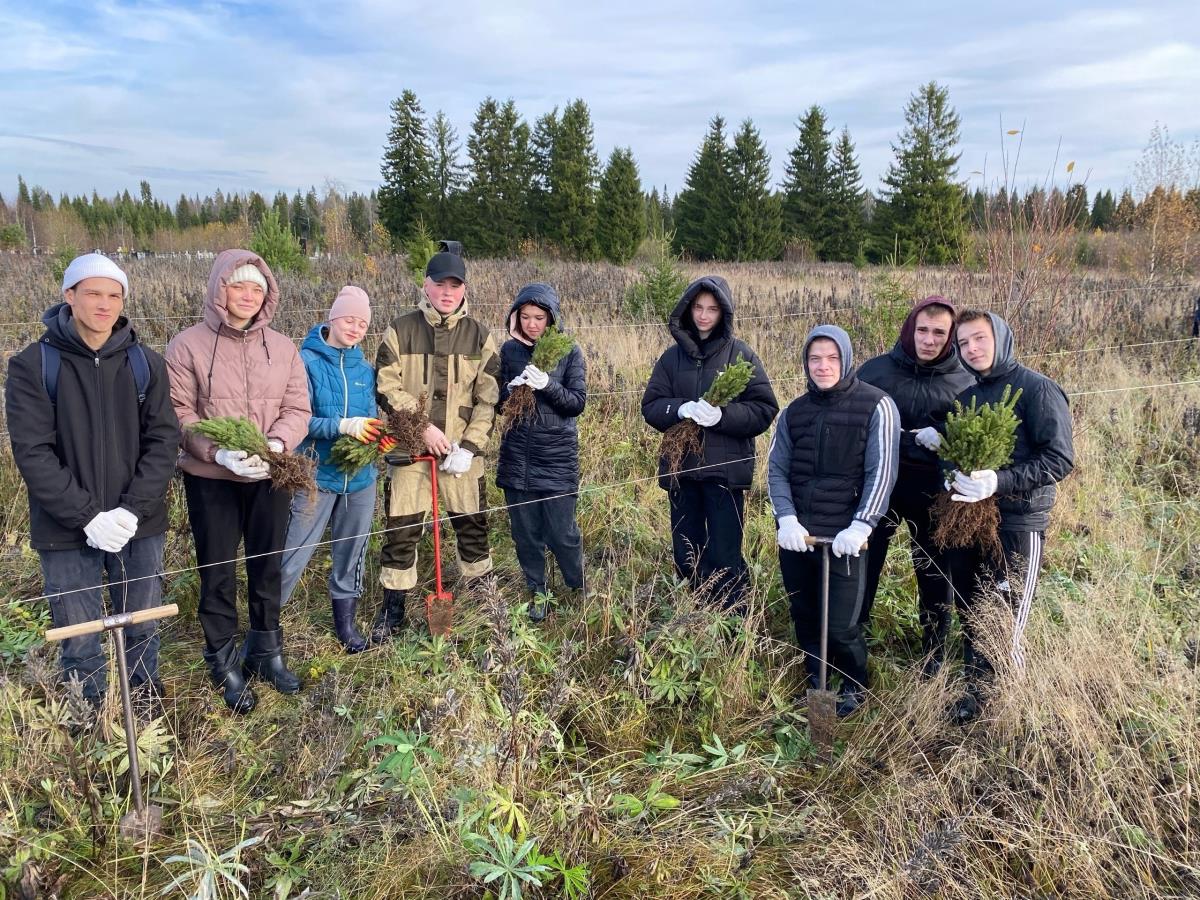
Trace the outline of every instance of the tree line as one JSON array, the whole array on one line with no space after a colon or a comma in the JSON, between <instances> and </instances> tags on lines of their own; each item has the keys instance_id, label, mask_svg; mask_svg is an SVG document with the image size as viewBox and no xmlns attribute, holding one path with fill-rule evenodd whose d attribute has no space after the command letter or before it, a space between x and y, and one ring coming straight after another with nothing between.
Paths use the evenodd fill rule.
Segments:
<instances>
[{"instance_id":1,"label":"tree line","mask_svg":"<svg viewBox=\"0 0 1200 900\"><path fill-rule=\"evenodd\" d=\"M15 206L0 199L0 247L38 244L37 214L57 209L73 214L96 242L115 233L129 246L145 245L156 234L222 225L256 230L270 213L269 227L286 227L307 251L355 252L403 249L412 241L454 234L477 256L509 256L548 248L568 258L628 263L646 235L671 238L675 252L698 259L757 260L785 257L862 263L887 260L940 264L962 260L971 231L999 220L1016 230L1052 220L1064 228L1112 230L1138 227L1170 201L1200 213L1200 190L1157 185L1138 202L1128 188L1117 199L1109 189L1089 198L1085 184L1010 190L1008 186L970 191L958 175L960 123L946 88L930 81L909 97L889 165L878 191L865 190L849 127L835 129L819 104L800 116L781 185L771 186L771 155L751 118L731 131L722 115L713 116L676 196L655 187L646 193L632 148L616 147L601 165L588 104L578 98L527 123L512 101L486 97L478 106L465 142L442 110L428 116L414 91L406 90L392 102L378 191L346 193L329 184L321 196L314 187L268 200L256 191L180 197L173 205L156 198L143 180L138 195L53 197L19 177Z\"/></svg>"}]
</instances>

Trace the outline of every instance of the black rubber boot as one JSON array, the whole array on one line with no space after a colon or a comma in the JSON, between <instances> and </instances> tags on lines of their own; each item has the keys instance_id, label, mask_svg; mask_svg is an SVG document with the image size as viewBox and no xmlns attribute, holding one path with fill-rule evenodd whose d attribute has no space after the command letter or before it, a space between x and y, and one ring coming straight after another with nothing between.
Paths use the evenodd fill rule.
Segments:
<instances>
[{"instance_id":1,"label":"black rubber boot","mask_svg":"<svg viewBox=\"0 0 1200 900\"><path fill-rule=\"evenodd\" d=\"M549 595L544 591L539 591L535 592L531 592L528 611L529 620L536 624L542 622L548 614L550 608Z\"/></svg>"},{"instance_id":2,"label":"black rubber boot","mask_svg":"<svg viewBox=\"0 0 1200 900\"><path fill-rule=\"evenodd\" d=\"M242 662L236 640L230 639L226 644L215 652L205 651L204 657L210 668L210 676L215 685L221 690L224 703L234 712L240 714L248 713L256 707L257 699L253 691L248 685L242 671Z\"/></svg>"},{"instance_id":3,"label":"black rubber boot","mask_svg":"<svg viewBox=\"0 0 1200 900\"><path fill-rule=\"evenodd\" d=\"M407 591L401 590L383 589L383 604L373 623L370 635L370 645L378 645L384 643L402 632L406 624L405 615L405 606Z\"/></svg>"},{"instance_id":4,"label":"black rubber boot","mask_svg":"<svg viewBox=\"0 0 1200 900\"><path fill-rule=\"evenodd\" d=\"M248 677L255 675L267 681L279 692L285 694L294 694L300 690L300 679L286 668L282 654L282 645L283 633L281 629L272 631L248 631L244 649L243 673Z\"/></svg>"},{"instance_id":5,"label":"black rubber boot","mask_svg":"<svg viewBox=\"0 0 1200 900\"><path fill-rule=\"evenodd\" d=\"M983 698L979 688L973 684L968 684L965 693L951 705L949 712L950 721L954 724L964 726L974 721L980 716Z\"/></svg>"},{"instance_id":6,"label":"black rubber boot","mask_svg":"<svg viewBox=\"0 0 1200 900\"><path fill-rule=\"evenodd\" d=\"M865 692L860 690L847 690L843 689L839 694L836 706L836 716L840 719L849 717L859 710L865 701Z\"/></svg>"},{"instance_id":7,"label":"black rubber boot","mask_svg":"<svg viewBox=\"0 0 1200 900\"><path fill-rule=\"evenodd\" d=\"M335 632L347 654L355 654L363 651L367 646L367 639L359 632L355 618L358 602L357 598L331 598L332 609Z\"/></svg>"}]
</instances>

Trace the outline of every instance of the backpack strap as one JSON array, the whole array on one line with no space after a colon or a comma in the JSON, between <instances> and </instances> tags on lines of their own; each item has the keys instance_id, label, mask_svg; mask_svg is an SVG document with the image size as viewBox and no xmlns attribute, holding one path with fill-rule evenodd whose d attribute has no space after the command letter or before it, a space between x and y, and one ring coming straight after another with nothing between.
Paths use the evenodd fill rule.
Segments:
<instances>
[{"instance_id":1,"label":"backpack strap","mask_svg":"<svg viewBox=\"0 0 1200 900\"><path fill-rule=\"evenodd\" d=\"M139 343L133 343L126 348L126 359L132 371L137 391L138 407L142 406L146 399L150 381L150 367L143 348Z\"/></svg>"},{"instance_id":2,"label":"backpack strap","mask_svg":"<svg viewBox=\"0 0 1200 900\"><path fill-rule=\"evenodd\" d=\"M59 350L44 339L39 344L41 352L41 369L43 385L52 404L56 406L59 374L61 366L61 355ZM145 403L151 376L149 362L141 345L135 343L128 346L126 350L126 361L132 371L137 392L137 400L139 408Z\"/></svg>"}]
</instances>

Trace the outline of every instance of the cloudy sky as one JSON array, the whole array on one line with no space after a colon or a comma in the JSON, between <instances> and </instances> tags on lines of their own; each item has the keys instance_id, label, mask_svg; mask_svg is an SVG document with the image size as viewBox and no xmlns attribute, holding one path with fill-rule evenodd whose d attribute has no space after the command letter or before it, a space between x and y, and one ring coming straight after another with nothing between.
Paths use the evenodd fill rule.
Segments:
<instances>
[{"instance_id":1,"label":"cloudy sky","mask_svg":"<svg viewBox=\"0 0 1200 900\"><path fill-rule=\"evenodd\" d=\"M813 102L824 106L832 125L847 125L857 146L867 188L875 188L888 163L907 97L931 78L947 86L962 118L962 178L1000 177L1007 128L1024 128L1018 181L1063 180L1070 160L1092 189L1124 187L1156 121L1183 143L1200 138L1200 6L1194 0L1105 6L1079 2L925 3L919 12L894 3L822 4L823 12L796 2L609 2L587 9L542 2L440 4L361 0L328 5L297 0L205 3L7 0L0 7L0 194L13 196L17 172L54 193L132 189L145 177L159 196L254 189L269 193L331 182L361 192L376 186L390 99L411 87L429 113L444 109L465 139L475 108L485 95L514 99L527 121L578 96L590 104L601 158L617 145L632 146L644 181L677 191L710 117L719 112L733 125L750 116L766 138L779 178L799 115Z\"/></svg>"}]
</instances>

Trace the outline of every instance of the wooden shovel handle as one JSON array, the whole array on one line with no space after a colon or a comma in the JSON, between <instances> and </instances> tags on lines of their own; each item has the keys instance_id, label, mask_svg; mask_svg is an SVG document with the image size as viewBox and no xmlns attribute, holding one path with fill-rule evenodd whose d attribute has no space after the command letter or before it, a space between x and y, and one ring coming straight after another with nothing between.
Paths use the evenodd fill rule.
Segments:
<instances>
[{"instance_id":1,"label":"wooden shovel handle","mask_svg":"<svg viewBox=\"0 0 1200 900\"><path fill-rule=\"evenodd\" d=\"M177 604L168 604L147 609L51 629L46 632L45 637L47 641L59 641L105 631L117 627L133 625L177 615L179 611Z\"/></svg>"}]
</instances>

